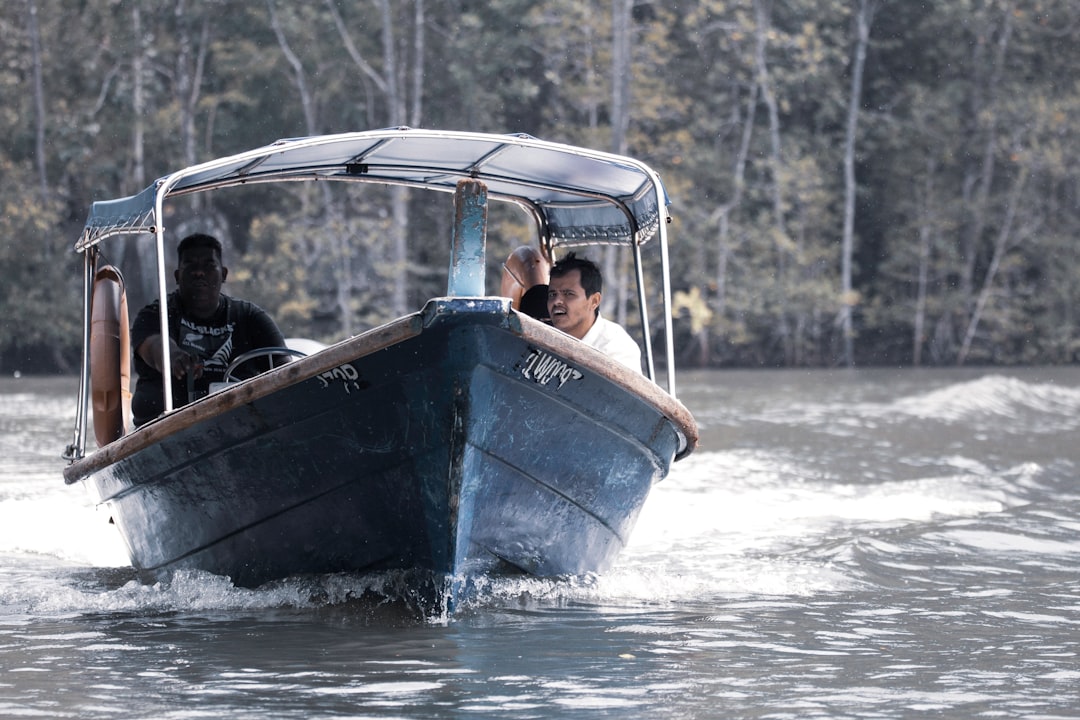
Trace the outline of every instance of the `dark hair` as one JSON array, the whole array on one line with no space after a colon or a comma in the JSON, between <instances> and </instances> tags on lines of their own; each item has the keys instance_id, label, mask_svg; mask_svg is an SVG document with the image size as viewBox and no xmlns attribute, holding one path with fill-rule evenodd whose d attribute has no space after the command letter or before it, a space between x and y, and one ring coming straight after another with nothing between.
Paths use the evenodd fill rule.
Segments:
<instances>
[{"instance_id":1,"label":"dark hair","mask_svg":"<svg viewBox=\"0 0 1080 720\"><path fill-rule=\"evenodd\" d=\"M587 296L602 292L602 275L598 265L586 258L578 258L574 252L570 252L567 256L559 260L552 266L549 274L552 278L564 276L572 270L579 270L581 285Z\"/></svg>"},{"instance_id":2,"label":"dark hair","mask_svg":"<svg viewBox=\"0 0 1080 720\"><path fill-rule=\"evenodd\" d=\"M177 246L177 258L178 262L182 261L183 256L186 251L196 248L208 248L213 250L219 263L222 261L222 246L218 239L210 235L203 233L194 233L183 238Z\"/></svg>"}]
</instances>

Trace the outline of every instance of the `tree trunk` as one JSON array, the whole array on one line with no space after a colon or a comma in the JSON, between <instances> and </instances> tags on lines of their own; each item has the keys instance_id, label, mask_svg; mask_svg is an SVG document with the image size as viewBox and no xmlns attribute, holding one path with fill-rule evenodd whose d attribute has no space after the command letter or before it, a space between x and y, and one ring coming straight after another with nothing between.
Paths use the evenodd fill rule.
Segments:
<instances>
[{"instance_id":1,"label":"tree trunk","mask_svg":"<svg viewBox=\"0 0 1080 720\"><path fill-rule=\"evenodd\" d=\"M633 0L612 0L612 114L611 118L612 134L612 151L617 154L627 154L627 141L626 137L629 124L632 67L631 50L631 29Z\"/></svg>"},{"instance_id":2,"label":"tree trunk","mask_svg":"<svg viewBox=\"0 0 1080 720\"><path fill-rule=\"evenodd\" d=\"M425 5L424 0L415 0L414 15L413 60L412 75L412 102L408 120L408 124L413 127L418 127L422 121L423 100L426 38L425 33Z\"/></svg>"},{"instance_id":3,"label":"tree trunk","mask_svg":"<svg viewBox=\"0 0 1080 720\"><path fill-rule=\"evenodd\" d=\"M612 152L625 155L628 149L627 135L630 119L632 64L631 41L633 0L612 0L612 112L611 116ZM610 293L615 310L615 321L625 326L628 319L629 284L627 280L626 253L624 248L608 247L603 256L603 273L614 293Z\"/></svg>"},{"instance_id":4,"label":"tree trunk","mask_svg":"<svg viewBox=\"0 0 1080 720\"><path fill-rule=\"evenodd\" d=\"M392 4L387 0L379 0L378 8L382 24L381 34L383 69L381 73L373 67L359 51L332 0L325 1L346 51L356 66L383 94L386 104L386 116L384 122L389 126L407 125L418 126L422 121L423 78L424 74L423 56L425 44L425 8L423 0L414 0L412 48L414 54L412 70L408 72L408 63L399 60L394 32L395 24ZM408 312L408 300L410 264L408 260L409 194L407 188L396 186L389 189L391 222L388 231L387 244L389 263L395 270L393 274L396 279L389 290L389 310L392 316L401 316ZM411 106L402 88L411 85L413 94ZM405 82L406 76L411 78L410 84Z\"/></svg>"},{"instance_id":5,"label":"tree trunk","mask_svg":"<svg viewBox=\"0 0 1080 720\"><path fill-rule=\"evenodd\" d=\"M715 211L713 216L717 223L717 263L715 275L716 292L714 302L716 317L723 317L726 301L726 277L728 264L732 251L732 242L730 236L730 216L741 204L745 188L745 174L754 127L757 103L759 99L759 87L755 81L751 86L747 95L746 114L742 121L742 131L734 165L732 169L733 181L733 190L732 197ZM706 339L701 360L702 367L711 361Z\"/></svg>"},{"instance_id":6,"label":"tree trunk","mask_svg":"<svg viewBox=\"0 0 1080 720\"><path fill-rule=\"evenodd\" d=\"M146 187L145 158L145 50L142 25L141 10L139 3L133 3L132 8L132 33L135 40L132 61L132 95L133 113L132 146L132 177L136 192Z\"/></svg>"},{"instance_id":7,"label":"tree trunk","mask_svg":"<svg viewBox=\"0 0 1080 720\"><path fill-rule=\"evenodd\" d=\"M40 197L43 204L49 201L49 189L46 170L45 133L46 121L43 82L43 63L40 32L36 0L27 0L27 30L31 53L35 118L35 163L38 176Z\"/></svg>"},{"instance_id":8,"label":"tree trunk","mask_svg":"<svg viewBox=\"0 0 1080 720\"><path fill-rule=\"evenodd\" d=\"M916 290L917 294L913 320L912 361L915 367L921 366L924 341L929 279L929 269L933 239L937 232L937 218L934 180L937 165L936 157L931 156L927 158L926 174L920 199L919 242Z\"/></svg>"},{"instance_id":9,"label":"tree trunk","mask_svg":"<svg viewBox=\"0 0 1080 720\"><path fill-rule=\"evenodd\" d=\"M776 249L776 284L778 297L777 314L777 330L786 362L790 364L793 356L792 337L786 304L786 293L788 252L784 240L787 236L783 205L783 159L778 104L773 91L766 56L771 20L765 0L755 0L755 80L768 112L770 148L770 167L772 174L772 209Z\"/></svg>"},{"instance_id":10,"label":"tree trunk","mask_svg":"<svg viewBox=\"0 0 1080 720\"><path fill-rule=\"evenodd\" d=\"M352 302L355 288L352 266L352 251L349 244L349 236L344 218L344 212L338 205L328 183L318 183L324 206L321 221L325 229L323 242L329 243L336 261L333 265L335 301L338 311L340 333L347 337L355 333ZM318 121L315 111L315 99L311 91L302 62L292 49L277 16L273 0L267 1L271 25L283 54L293 70L293 74L304 115L307 135L318 135Z\"/></svg>"},{"instance_id":11,"label":"tree trunk","mask_svg":"<svg viewBox=\"0 0 1080 720\"><path fill-rule=\"evenodd\" d=\"M308 135L317 134L318 125L315 110L314 98L308 86L306 75L302 62L292 49L282 28L276 12L274 0L267 0L270 22L281 51L292 69L305 121L305 128Z\"/></svg>"},{"instance_id":12,"label":"tree trunk","mask_svg":"<svg viewBox=\"0 0 1080 720\"><path fill-rule=\"evenodd\" d=\"M409 283L409 272L407 236L409 222L408 211L409 193L405 187L396 186L391 189L391 214L393 221L390 227L390 245L391 261L397 280L391 284L390 300L393 316L400 316L406 314ZM379 6L382 23L383 62L389 126L407 124L406 100L401 90L402 84L399 77L399 65L394 30L395 25L390 0L379 0Z\"/></svg>"},{"instance_id":13,"label":"tree trunk","mask_svg":"<svg viewBox=\"0 0 1080 720\"><path fill-rule=\"evenodd\" d=\"M131 186L124 188L127 193L137 193L147 186L145 162L146 90L146 46L142 21L141 4L136 2L132 6L131 18L134 43L132 58L132 108L133 112L132 137L132 161ZM135 263L141 271L134 274L135 278L140 278L140 296L156 297L156 253L152 244L136 242L121 245L121 264L127 261L126 255L129 251Z\"/></svg>"},{"instance_id":14,"label":"tree trunk","mask_svg":"<svg viewBox=\"0 0 1080 720\"><path fill-rule=\"evenodd\" d=\"M975 273L981 241L986 228L990 211L990 196L996 169L998 115L994 108L997 91L1004 69L1004 63L1011 35L1015 2L1008 2L1001 13L1002 26L988 77L979 82L987 64L984 54L985 41L991 34L991 19L987 19L979 34L972 63L976 76L973 82L971 116L976 131L984 125L977 135L983 141L981 161L977 167L970 168L964 183L964 205L970 212L967 232L963 234L961 288L963 301L970 307L974 301Z\"/></svg>"},{"instance_id":15,"label":"tree trunk","mask_svg":"<svg viewBox=\"0 0 1080 720\"><path fill-rule=\"evenodd\" d=\"M957 358L957 365L963 365L969 352L982 315L989 300L998 269L1012 239L1012 229L1028 174L1027 166L1021 166L1011 190L1006 209L1006 215L997 236L991 261L986 273Z\"/></svg>"},{"instance_id":16,"label":"tree trunk","mask_svg":"<svg viewBox=\"0 0 1080 720\"><path fill-rule=\"evenodd\" d=\"M844 351L844 364L849 367L854 367L854 345L853 306L856 301L853 291L854 220L857 188L855 173L855 161L858 124L866 53L873 16L876 8L876 0L859 0L855 19L855 43L844 146L844 210L841 255L841 321Z\"/></svg>"}]
</instances>

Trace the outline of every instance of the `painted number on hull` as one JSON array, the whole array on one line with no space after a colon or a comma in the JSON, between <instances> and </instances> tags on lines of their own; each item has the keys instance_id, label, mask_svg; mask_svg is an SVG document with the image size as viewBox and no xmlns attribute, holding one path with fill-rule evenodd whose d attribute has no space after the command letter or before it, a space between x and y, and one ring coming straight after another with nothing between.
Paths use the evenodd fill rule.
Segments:
<instances>
[{"instance_id":1,"label":"painted number on hull","mask_svg":"<svg viewBox=\"0 0 1080 720\"><path fill-rule=\"evenodd\" d=\"M359 379L359 374L355 367L349 364L345 364L324 372L317 376L318 380L322 383L322 389L328 388L333 384L340 384L348 395L354 390L358 390L362 389Z\"/></svg>"},{"instance_id":2,"label":"painted number on hull","mask_svg":"<svg viewBox=\"0 0 1080 720\"><path fill-rule=\"evenodd\" d=\"M570 380L579 380L584 376L580 371L558 358L540 350L532 350L520 365L521 372L524 377L542 385L548 385L553 381L557 382L556 389L561 389L564 384Z\"/></svg>"}]
</instances>

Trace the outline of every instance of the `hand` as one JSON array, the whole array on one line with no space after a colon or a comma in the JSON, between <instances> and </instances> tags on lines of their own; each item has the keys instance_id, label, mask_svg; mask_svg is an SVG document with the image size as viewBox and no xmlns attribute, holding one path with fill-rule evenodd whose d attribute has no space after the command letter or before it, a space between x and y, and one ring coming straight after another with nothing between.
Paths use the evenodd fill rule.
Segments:
<instances>
[{"instance_id":1,"label":"hand","mask_svg":"<svg viewBox=\"0 0 1080 720\"><path fill-rule=\"evenodd\" d=\"M192 372L195 379L201 377L204 365L194 356L181 349L175 341L170 338L170 372L171 376L178 379ZM136 350L140 357L152 367L162 373L163 352L161 335L153 335L146 339Z\"/></svg>"},{"instance_id":2,"label":"hand","mask_svg":"<svg viewBox=\"0 0 1080 720\"><path fill-rule=\"evenodd\" d=\"M191 378L198 378L202 376L202 364L199 360L180 348L176 341L171 338L168 341L168 362L172 367L170 368L173 377L178 379L190 374Z\"/></svg>"},{"instance_id":3,"label":"hand","mask_svg":"<svg viewBox=\"0 0 1080 720\"><path fill-rule=\"evenodd\" d=\"M203 363L185 351L180 349L175 343L172 343L170 349L171 371L173 377L178 379L190 374L193 378L197 378L201 377L203 370Z\"/></svg>"}]
</instances>

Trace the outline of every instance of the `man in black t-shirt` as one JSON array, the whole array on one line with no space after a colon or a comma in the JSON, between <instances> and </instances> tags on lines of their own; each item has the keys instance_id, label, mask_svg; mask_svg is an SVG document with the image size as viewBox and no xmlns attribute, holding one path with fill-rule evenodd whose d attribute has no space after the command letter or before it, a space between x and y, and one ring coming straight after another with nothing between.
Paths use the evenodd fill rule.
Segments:
<instances>
[{"instance_id":1,"label":"man in black t-shirt","mask_svg":"<svg viewBox=\"0 0 1080 720\"><path fill-rule=\"evenodd\" d=\"M207 394L211 382L222 382L230 361L248 350L265 347L280 347L284 345L282 334L270 316L253 303L229 297L220 292L229 271L222 264L222 246L216 238L205 234L196 234L183 238L178 247L178 266L174 274L178 288L168 295L170 358L174 408ZM160 302L156 300L139 312L132 326L131 343L134 350L134 364L139 376L132 399L132 410L135 426L141 425L158 416L164 409L162 373L163 343L160 333Z\"/></svg>"}]
</instances>

